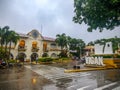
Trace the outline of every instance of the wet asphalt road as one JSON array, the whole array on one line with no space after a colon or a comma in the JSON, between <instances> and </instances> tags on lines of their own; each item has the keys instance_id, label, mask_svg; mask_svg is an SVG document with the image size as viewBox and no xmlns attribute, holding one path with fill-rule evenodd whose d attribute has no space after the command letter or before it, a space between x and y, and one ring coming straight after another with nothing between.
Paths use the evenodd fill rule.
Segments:
<instances>
[{"instance_id":1,"label":"wet asphalt road","mask_svg":"<svg viewBox=\"0 0 120 90\"><path fill-rule=\"evenodd\" d=\"M47 85L52 85L52 82L51 81L44 78L43 76L39 75L36 73L30 70L25 68L26 67L22 67L18 68L14 68L6 69L1 69L0 72L0 90L43 90L43 86L44 87Z\"/></svg>"},{"instance_id":2,"label":"wet asphalt road","mask_svg":"<svg viewBox=\"0 0 120 90\"><path fill-rule=\"evenodd\" d=\"M5 69L0 69L0 90L120 90L120 69L103 70L99 71L80 72L76 73L64 73L64 68L61 68L44 65L25 65L24 67Z\"/></svg>"}]
</instances>

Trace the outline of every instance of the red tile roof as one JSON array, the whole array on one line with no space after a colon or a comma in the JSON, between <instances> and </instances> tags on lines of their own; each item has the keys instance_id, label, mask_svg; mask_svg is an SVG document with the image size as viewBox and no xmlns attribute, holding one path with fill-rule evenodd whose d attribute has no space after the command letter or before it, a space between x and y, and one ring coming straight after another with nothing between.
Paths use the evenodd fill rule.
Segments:
<instances>
[{"instance_id":1,"label":"red tile roof","mask_svg":"<svg viewBox=\"0 0 120 90\"><path fill-rule=\"evenodd\" d=\"M50 41L55 41L55 39L50 37L43 36L43 40Z\"/></svg>"},{"instance_id":2,"label":"red tile roof","mask_svg":"<svg viewBox=\"0 0 120 90\"><path fill-rule=\"evenodd\" d=\"M55 41L55 38L48 37L44 36L42 36L43 40L50 41ZM21 33L18 33L20 37L29 37L29 35Z\"/></svg>"},{"instance_id":3,"label":"red tile roof","mask_svg":"<svg viewBox=\"0 0 120 90\"><path fill-rule=\"evenodd\" d=\"M20 33L16 33L19 34L20 37L28 37L28 35L26 34Z\"/></svg>"}]
</instances>

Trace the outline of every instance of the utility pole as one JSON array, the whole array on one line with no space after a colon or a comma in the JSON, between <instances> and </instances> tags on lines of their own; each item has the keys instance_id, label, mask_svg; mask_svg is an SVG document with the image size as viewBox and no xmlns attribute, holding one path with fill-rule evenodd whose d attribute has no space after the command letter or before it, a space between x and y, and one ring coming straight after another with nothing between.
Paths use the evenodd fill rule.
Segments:
<instances>
[{"instance_id":1,"label":"utility pole","mask_svg":"<svg viewBox=\"0 0 120 90\"><path fill-rule=\"evenodd\" d=\"M43 27L41 23L41 25L41 36L42 34Z\"/></svg>"}]
</instances>

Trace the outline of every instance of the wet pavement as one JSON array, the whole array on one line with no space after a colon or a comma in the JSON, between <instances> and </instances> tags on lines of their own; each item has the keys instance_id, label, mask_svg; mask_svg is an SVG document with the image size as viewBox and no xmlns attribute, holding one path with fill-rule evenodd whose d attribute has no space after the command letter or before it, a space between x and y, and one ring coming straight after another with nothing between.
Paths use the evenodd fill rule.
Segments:
<instances>
[{"instance_id":1,"label":"wet pavement","mask_svg":"<svg viewBox=\"0 0 120 90\"><path fill-rule=\"evenodd\" d=\"M43 88L47 85L52 85L52 82L51 81L44 78L43 76L39 75L36 73L30 70L25 68L26 67L21 67L17 68L13 68L5 69L0 69L0 90L43 90Z\"/></svg>"},{"instance_id":2,"label":"wet pavement","mask_svg":"<svg viewBox=\"0 0 120 90\"><path fill-rule=\"evenodd\" d=\"M5 69L0 69L0 90L120 90L120 69L103 70L97 71L80 72L74 73L64 73L64 68L55 67L46 65L25 65L24 67Z\"/></svg>"}]
</instances>

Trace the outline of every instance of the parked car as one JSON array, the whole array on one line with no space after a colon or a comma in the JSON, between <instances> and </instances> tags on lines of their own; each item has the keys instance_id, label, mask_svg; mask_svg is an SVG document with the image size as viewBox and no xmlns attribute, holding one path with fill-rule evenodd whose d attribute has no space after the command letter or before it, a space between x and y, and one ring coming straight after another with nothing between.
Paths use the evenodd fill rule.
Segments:
<instances>
[{"instance_id":1,"label":"parked car","mask_svg":"<svg viewBox=\"0 0 120 90\"><path fill-rule=\"evenodd\" d=\"M7 65L6 62L1 59L0 60L0 68L6 68Z\"/></svg>"}]
</instances>

